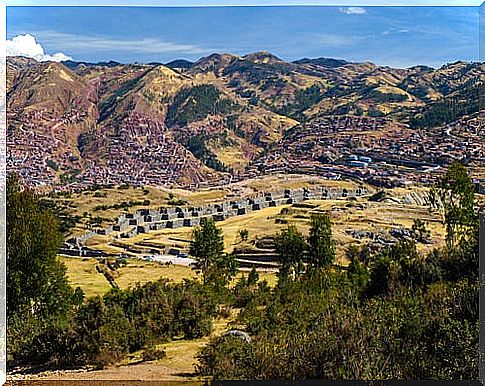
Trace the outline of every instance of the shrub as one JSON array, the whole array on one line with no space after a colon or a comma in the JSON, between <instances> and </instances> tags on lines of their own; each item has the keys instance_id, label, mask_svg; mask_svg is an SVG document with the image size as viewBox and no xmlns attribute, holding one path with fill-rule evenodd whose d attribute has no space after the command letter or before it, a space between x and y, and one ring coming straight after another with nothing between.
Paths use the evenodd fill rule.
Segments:
<instances>
[{"instance_id":1,"label":"shrub","mask_svg":"<svg viewBox=\"0 0 485 386\"><path fill-rule=\"evenodd\" d=\"M223 336L212 341L201 350L196 356L198 363L196 366L196 370L200 375L211 376L218 380L222 379L226 380L235 379L248 379L252 378L254 365L253 360L254 357L251 345L240 339L232 336Z\"/></svg>"},{"instance_id":2,"label":"shrub","mask_svg":"<svg viewBox=\"0 0 485 386\"><path fill-rule=\"evenodd\" d=\"M143 361L154 361L162 359L166 357L166 350L162 348L151 347L149 348L144 350L142 354L142 357Z\"/></svg>"}]
</instances>

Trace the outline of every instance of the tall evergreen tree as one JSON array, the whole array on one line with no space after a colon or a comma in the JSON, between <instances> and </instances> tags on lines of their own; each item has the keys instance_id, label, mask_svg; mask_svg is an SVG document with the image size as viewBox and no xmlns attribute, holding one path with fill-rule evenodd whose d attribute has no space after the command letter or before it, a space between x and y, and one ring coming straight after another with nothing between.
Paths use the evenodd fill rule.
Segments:
<instances>
[{"instance_id":1,"label":"tall evergreen tree","mask_svg":"<svg viewBox=\"0 0 485 386\"><path fill-rule=\"evenodd\" d=\"M228 255L223 253L224 243L222 232L220 228L216 227L215 223L213 219L202 219L200 226L194 229L193 234L193 238L190 244L190 248L189 253L197 260L193 268L201 273L203 283L221 284L225 285L234 275L237 269L237 263L233 255Z\"/></svg>"},{"instance_id":2,"label":"tall evergreen tree","mask_svg":"<svg viewBox=\"0 0 485 386\"><path fill-rule=\"evenodd\" d=\"M430 198L431 206L440 210L447 233L446 239L448 248L452 250L457 247L462 246L475 237L475 231L478 227L478 217L474 209L475 201L475 188L466 169L462 164L456 162L450 165L446 173L441 177L433 188L430 193Z\"/></svg>"},{"instance_id":3,"label":"tall evergreen tree","mask_svg":"<svg viewBox=\"0 0 485 386\"><path fill-rule=\"evenodd\" d=\"M335 259L335 246L332 237L332 226L330 217L326 214L315 214L311 216L310 223L310 234L308 239L309 261L310 267L316 269L326 267L332 264Z\"/></svg>"},{"instance_id":4,"label":"tall evergreen tree","mask_svg":"<svg viewBox=\"0 0 485 386\"><path fill-rule=\"evenodd\" d=\"M66 267L58 260L57 255L62 239L58 221L50 211L42 207L36 194L31 189L21 189L16 177L10 176L7 181L7 230L6 277L8 346L7 359L9 366L17 361L35 361L43 363L49 355L45 353L57 344L55 337L44 344L40 343L39 338L43 334L55 336L69 324L71 304L82 301L82 291L78 289L75 294L69 285L66 274Z\"/></svg>"},{"instance_id":5,"label":"tall evergreen tree","mask_svg":"<svg viewBox=\"0 0 485 386\"><path fill-rule=\"evenodd\" d=\"M302 234L297 230L295 226L290 225L275 237L275 245L276 251L279 257L280 266L279 269L279 278L285 280L290 277L294 277L300 274L303 270L303 260L304 254L307 248L307 244Z\"/></svg>"}]
</instances>

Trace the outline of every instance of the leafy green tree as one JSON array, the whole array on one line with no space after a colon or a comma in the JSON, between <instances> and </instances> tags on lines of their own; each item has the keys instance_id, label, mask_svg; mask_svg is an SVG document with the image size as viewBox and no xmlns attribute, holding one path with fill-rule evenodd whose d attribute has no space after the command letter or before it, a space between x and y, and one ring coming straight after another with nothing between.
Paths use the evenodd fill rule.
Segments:
<instances>
[{"instance_id":1,"label":"leafy green tree","mask_svg":"<svg viewBox=\"0 0 485 386\"><path fill-rule=\"evenodd\" d=\"M206 284L211 270L214 266L216 262L222 255L224 247L223 237L221 229L216 227L215 222L211 219L205 219L205 218L200 221L200 226L194 229L190 245L189 252L195 259L194 269L201 272L204 285Z\"/></svg>"},{"instance_id":2,"label":"leafy green tree","mask_svg":"<svg viewBox=\"0 0 485 386\"><path fill-rule=\"evenodd\" d=\"M411 229L416 238L417 242L424 242L429 239L429 238L431 234L429 230L427 229L426 224L423 220L419 219L415 219L413 222L412 228Z\"/></svg>"},{"instance_id":3,"label":"leafy green tree","mask_svg":"<svg viewBox=\"0 0 485 386\"><path fill-rule=\"evenodd\" d=\"M66 267L58 260L57 255L62 239L58 221L54 215L40 203L38 196L31 190L27 188L22 189L16 176L10 175L7 181L6 197L7 205L7 229L6 278L8 342L9 348L7 359L9 366L26 361L30 363L46 363L51 351L62 345L63 332L69 324L71 306L82 302L83 293L79 288L74 293L69 285L66 275ZM47 337L43 341L42 336ZM54 338L59 335L60 339Z\"/></svg>"},{"instance_id":4,"label":"leafy green tree","mask_svg":"<svg viewBox=\"0 0 485 386\"><path fill-rule=\"evenodd\" d=\"M279 278L285 280L290 277L294 277L300 275L303 270L303 260L304 254L307 248L307 244L302 234L297 230L295 226L290 225L275 237L275 248L279 258L280 267L279 268Z\"/></svg>"},{"instance_id":5,"label":"leafy green tree","mask_svg":"<svg viewBox=\"0 0 485 386\"><path fill-rule=\"evenodd\" d=\"M220 287L226 286L232 279L236 275L238 268L238 264L234 254L232 253L227 254L223 253L217 259L213 268L210 273L210 278L211 283L218 285Z\"/></svg>"},{"instance_id":6,"label":"leafy green tree","mask_svg":"<svg viewBox=\"0 0 485 386\"><path fill-rule=\"evenodd\" d=\"M249 236L249 231L246 229L242 229L239 231L239 235L242 241L247 241Z\"/></svg>"},{"instance_id":7,"label":"leafy green tree","mask_svg":"<svg viewBox=\"0 0 485 386\"><path fill-rule=\"evenodd\" d=\"M254 355L252 346L241 339L230 336L222 336L211 340L207 345L198 352L196 358L198 362L196 366L196 370L199 374L212 377L217 380L238 379L252 379L254 372Z\"/></svg>"},{"instance_id":8,"label":"leafy green tree","mask_svg":"<svg viewBox=\"0 0 485 386\"><path fill-rule=\"evenodd\" d=\"M450 165L445 175L441 177L430 193L430 201L432 208L436 208L441 212L443 220L447 233L446 239L448 248L452 250L469 242L475 235L476 230L478 226L478 217L475 212L475 188L466 169L462 164L456 162Z\"/></svg>"},{"instance_id":9,"label":"leafy green tree","mask_svg":"<svg viewBox=\"0 0 485 386\"><path fill-rule=\"evenodd\" d=\"M27 312L38 317L61 315L68 309L73 292L68 283L65 266L56 257L63 238L59 228L59 223L53 214L46 210L42 209L36 194L28 188L21 189L17 177L9 176L7 183L7 288L7 313L10 317L17 313Z\"/></svg>"},{"instance_id":10,"label":"leafy green tree","mask_svg":"<svg viewBox=\"0 0 485 386\"><path fill-rule=\"evenodd\" d=\"M310 266L315 269L326 267L332 264L335 259L335 245L332 236L332 226L330 217L326 214L313 214L310 219L310 232L308 240L308 257Z\"/></svg>"},{"instance_id":11,"label":"leafy green tree","mask_svg":"<svg viewBox=\"0 0 485 386\"><path fill-rule=\"evenodd\" d=\"M428 274L425 270L422 259L419 255L417 251L415 242L411 240L403 240L382 251L371 265L370 270L370 282L368 288L368 295L387 295L393 292L400 286L413 286L424 285L424 279Z\"/></svg>"},{"instance_id":12,"label":"leafy green tree","mask_svg":"<svg viewBox=\"0 0 485 386\"><path fill-rule=\"evenodd\" d=\"M363 293L366 289L368 284L369 278L369 273L366 266L359 260L360 254L359 248L353 244L347 249L346 254L350 261L350 263L348 267L347 274L351 282L358 293Z\"/></svg>"},{"instance_id":13,"label":"leafy green tree","mask_svg":"<svg viewBox=\"0 0 485 386\"><path fill-rule=\"evenodd\" d=\"M395 263L387 256L382 256L375 261L372 265L370 272L370 281L367 293L370 296L374 296L385 295L391 292L392 286L393 281L394 283L395 271Z\"/></svg>"},{"instance_id":14,"label":"leafy green tree","mask_svg":"<svg viewBox=\"0 0 485 386\"><path fill-rule=\"evenodd\" d=\"M224 243L222 232L220 228L216 227L215 223L213 219L202 219L200 226L194 229L193 234L193 238L190 244L190 248L189 252L195 259L194 269L201 272L203 284L208 284L208 283L225 285L235 274L237 270L237 262L232 254L227 254L223 253Z\"/></svg>"}]
</instances>

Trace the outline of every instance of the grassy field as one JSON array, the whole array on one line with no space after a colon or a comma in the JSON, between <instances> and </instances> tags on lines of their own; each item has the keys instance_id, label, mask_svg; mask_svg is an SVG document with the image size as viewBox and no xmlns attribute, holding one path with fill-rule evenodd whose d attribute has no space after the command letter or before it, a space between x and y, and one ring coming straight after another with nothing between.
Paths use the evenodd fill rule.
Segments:
<instances>
[{"instance_id":1,"label":"grassy field","mask_svg":"<svg viewBox=\"0 0 485 386\"><path fill-rule=\"evenodd\" d=\"M86 297L89 297L105 293L110 290L111 286L103 275L96 271L97 260L91 259L68 258L61 258L61 261L66 265L69 281L72 287L80 287L84 292Z\"/></svg>"},{"instance_id":2,"label":"grassy field","mask_svg":"<svg viewBox=\"0 0 485 386\"><path fill-rule=\"evenodd\" d=\"M170 279L174 282L181 282L186 278L194 278L196 275L194 271L190 268L185 266L175 265L166 266L161 264L156 263L130 259L128 265L117 270L120 276L114 279L120 288L125 289L138 283L142 284L162 278Z\"/></svg>"},{"instance_id":3,"label":"grassy field","mask_svg":"<svg viewBox=\"0 0 485 386\"><path fill-rule=\"evenodd\" d=\"M171 265L167 266L159 263L133 259L127 259L127 265L117 269L111 273L117 285L122 289L127 289L138 284L143 284L165 278L177 283L184 280L197 277L196 272L189 267L178 265ZM103 266L95 259L90 259L70 258L62 257L61 260L67 267L67 273L70 284L74 287L80 287L84 292L86 297L90 297L103 294L109 291L111 287L104 275L96 270L96 265ZM259 274L260 280L266 280L270 286L276 285L277 278L275 273L271 272L261 271ZM247 276L248 272L241 271L236 276L232 284L233 285L243 276Z\"/></svg>"},{"instance_id":4,"label":"grassy field","mask_svg":"<svg viewBox=\"0 0 485 386\"><path fill-rule=\"evenodd\" d=\"M161 264L129 258L126 266L119 268L112 274L116 283L120 288L125 289L138 283L142 284L162 278L166 278L176 282L181 282L185 278L190 278L195 277L195 272L188 267L175 265L166 266ZM67 267L67 274L71 285L75 287L79 286L84 292L86 297L101 295L109 291L111 287L104 275L96 270L96 266L101 264L95 259L90 259L70 258L62 257L61 260Z\"/></svg>"}]
</instances>

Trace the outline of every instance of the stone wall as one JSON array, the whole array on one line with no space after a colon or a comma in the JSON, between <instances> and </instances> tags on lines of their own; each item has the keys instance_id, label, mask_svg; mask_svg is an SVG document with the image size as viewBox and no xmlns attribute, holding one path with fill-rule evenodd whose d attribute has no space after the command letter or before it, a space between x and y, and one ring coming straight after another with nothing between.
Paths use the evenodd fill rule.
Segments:
<instances>
[{"instance_id":1,"label":"stone wall","mask_svg":"<svg viewBox=\"0 0 485 386\"><path fill-rule=\"evenodd\" d=\"M312 189L287 189L275 192L264 192L251 197L198 207L163 207L157 210L151 209L141 209L134 213L126 213L121 215L114 224L108 227L89 232L84 235L68 240L69 243L78 247L96 234L105 235L116 232L115 238L129 238L142 233L169 228L190 227L199 225L202 218L212 218L216 221L221 221L234 216L243 215L269 207L275 207L287 204L294 204L311 199L331 199L362 196L368 193L365 188L352 189L320 187Z\"/></svg>"}]
</instances>

